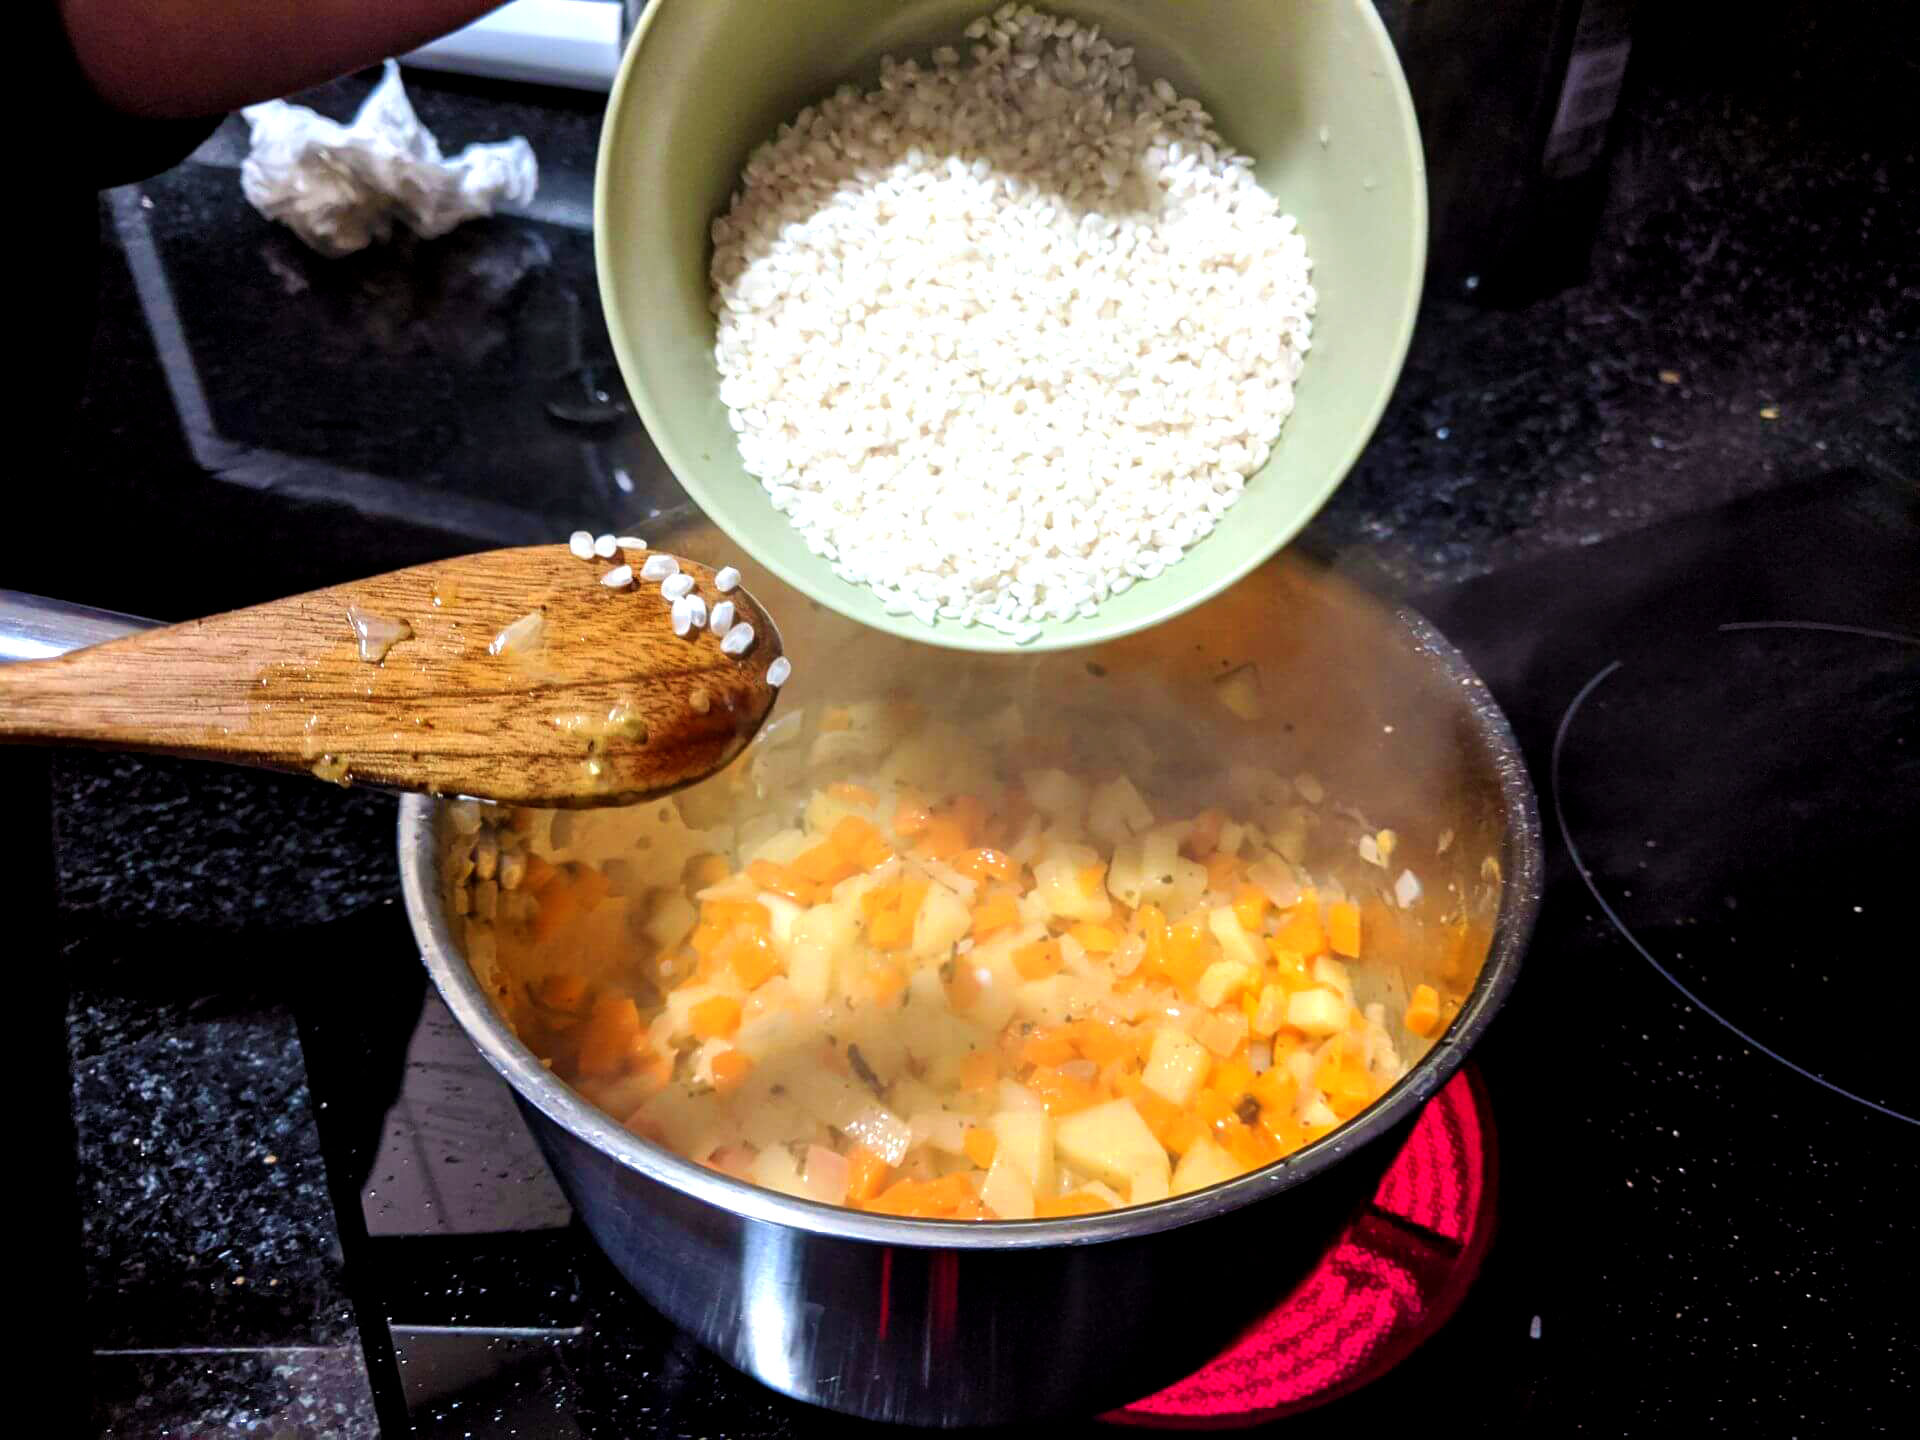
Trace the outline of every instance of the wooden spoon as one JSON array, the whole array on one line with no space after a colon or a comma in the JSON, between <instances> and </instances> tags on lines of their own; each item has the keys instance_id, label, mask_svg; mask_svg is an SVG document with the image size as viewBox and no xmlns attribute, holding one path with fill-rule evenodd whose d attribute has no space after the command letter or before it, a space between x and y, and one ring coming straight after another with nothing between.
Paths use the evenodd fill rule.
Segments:
<instances>
[{"instance_id":1,"label":"wooden spoon","mask_svg":"<svg viewBox=\"0 0 1920 1440\"><path fill-rule=\"evenodd\" d=\"M772 621L741 588L722 597L709 568L680 560L709 607L729 599L755 636L744 655L728 656L708 626L677 637L660 583L639 580L644 551L584 561L560 545L494 551L411 569L121 639L53 659L0 666L0 743L56 742L173 754L317 775L333 782L540 806L575 807L624 803L664 793L706 777L736 757L766 719L777 693L766 676L782 645ZM350 613L410 628L380 659L366 659ZM616 589L601 582L618 565L630 566L635 579Z\"/></svg>"}]
</instances>

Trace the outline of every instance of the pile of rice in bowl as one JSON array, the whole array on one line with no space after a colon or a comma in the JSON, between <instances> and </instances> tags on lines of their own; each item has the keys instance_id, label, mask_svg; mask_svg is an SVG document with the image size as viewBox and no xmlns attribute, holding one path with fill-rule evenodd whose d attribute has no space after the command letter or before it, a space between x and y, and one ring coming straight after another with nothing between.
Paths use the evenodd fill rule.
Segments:
<instances>
[{"instance_id":1,"label":"pile of rice in bowl","mask_svg":"<svg viewBox=\"0 0 1920 1440\"><path fill-rule=\"evenodd\" d=\"M1293 405L1316 304L1305 240L1196 101L1136 72L1131 49L1077 22L1009 4L966 27L967 46L936 49L930 66L889 58L873 91L847 86L798 116L750 158L730 210L713 224L712 295L721 390L745 465L806 540L845 580L873 588L889 613L994 629L1023 643L1160 573L1210 532L1262 465Z\"/></svg>"}]
</instances>

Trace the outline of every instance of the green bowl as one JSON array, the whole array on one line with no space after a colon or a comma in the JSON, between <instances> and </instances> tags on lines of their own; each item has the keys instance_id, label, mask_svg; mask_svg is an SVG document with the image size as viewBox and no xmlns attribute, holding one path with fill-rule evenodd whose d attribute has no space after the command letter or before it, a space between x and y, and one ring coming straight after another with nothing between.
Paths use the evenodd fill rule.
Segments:
<instances>
[{"instance_id":1,"label":"green bowl","mask_svg":"<svg viewBox=\"0 0 1920 1440\"><path fill-rule=\"evenodd\" d=\"M1139 69L1206 103L1226 141L1256 158L1256 176L1300 222L1320 299L1296 405L1268 461L1212 532L1163 574L1105 602L1094 617L1050 624L1026 650L1082 647L1159 623L1229 587L1294 537L1338 486L1366 444L1394 387L1410 338L1425 264L1427 209L1421 145L1407 85L1371 0L1061 0L1038 7L1097 24L1137 51ZM595 194L596 257L601 296L618 362L650 435L687 493L737 545L799 591L858 622L914 640L985 652L1017 648L992 629L886 615L872 591L843 581L806 544L741 463L719 394L708 278L710 221L728 206L746 157L781 124L844 81L870 81L882 54L922 54L957 39L968 21L995 8L986 0L651 0L623 60L604 123Z\"/></svg>"}]
</instances>

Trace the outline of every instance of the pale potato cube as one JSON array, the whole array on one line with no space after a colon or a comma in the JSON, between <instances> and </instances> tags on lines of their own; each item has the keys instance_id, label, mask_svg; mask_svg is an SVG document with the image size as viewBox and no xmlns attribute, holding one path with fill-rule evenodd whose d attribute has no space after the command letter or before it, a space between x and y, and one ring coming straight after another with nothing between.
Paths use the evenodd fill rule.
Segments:
<instances>
[{"instance_id":1,"label":"pale potato cube","mask_svg":"<svg viewBox=\"0 0 1920 1440\"><path fill-rule=\"evenodd\" d=\"M1209 1007L1217 1007L1234 998L1256 978L1258 973L1254 967L1233 959L1223 959L1208 965L1196 985L1196 994L1201 1003Z\"/></svg>"},{"instance_id":2,"label":"pale potato cube","mask_svg":"<svg viewBox=\"0 0 1920 1440\"><path fill-rule=\"evenodd\" d=\"M663 892L652 907L644 927L645 936L662 951L668 951L678 946L690 934L698 920L698 910L679 889Z\"/></svg>"},{"instance_id":3,"label":"pale potato cube","mask_svg":"<svg viewBox=\"0 0 1920 1440\"><path fill-rule=\"evenodd\" d=\"M935 1108L912 1114L909 1121L913 1134L913 1145L929 1144L937 1149L953 1155L964 1155L966 1134L974 1126L971 1117L942 1108ZM896 1092L895 1101L904 1109L904 1104Z\"/></svg>"},{"instance_id":4,"label":"pale potato cube","mask_svg":"<svg viewBox=\"0 0 1920 1440\"><path fill-rule=\"evenodd\" d=\"M1338 1116L1333 1112L1324 1099L1316 1094L1299 1112L1298 1117L1303 1124L1313 1126L1324 1126L1338 1123Z\"/></svg>"},{"instance_id":5,"label":"pale potato cube","mask_svg":"<svg viewBox=\"0 0 1920 1440\"><path fill-rule=\"evenodd\" d=\"M834 954L826 945L810 940L796 940L789 948L787 954L788 977L794 996L812 1006L825 1005L830 995L834 973Z\"/></svg>"},{"instance_id":6,"label":"pale potato cube","mask_svg":"<svg viewBox=\"0 0 1920 1440\"><path fill-rule=\"evenodd\" d=\"M1055 1187L1055 1122L1039 1105L1037 1098L1033 1098L1034 1108L1004 1109L994 1114L989 1123L996 1139L995 1167L1004 1161L1020 1170L1036 1195L1051 1195ZM1003 1082L1003 1104L1006 1090L1012 1082Z\"/></svg>"},{"instance_id":7,"label":"pale potato cube","mask_svg":"<svg viewBox=\"0 0 1920 1440\"><path fill-rule=\"evenodd\" d=\"M929 887L916 917L911 946L914 956L924 959L944 956L958 940L964 937L970 925L970 917L966 904L955 892L943 885L935 884Z\"/></svg>"},{"instance_id":8,"label":"pale potato cube","mask_svg":"<svg viewBox=\"0 0 1920 1440\"><path fill-rule=\"evenodd\" d=\"M1093 789L1088 803L1087 828L1092 835L1110 845L1152 827L1154 821L1153 813L1129 779L1122 775Z\"/></svg>"},{"instance_id":9,"label":"pale potato cube","mask_svg":"<svg viewBox=\"0 0 1920 1440\"><path fill-rule=\"evenodd\" d=\"M1257 942L1243 927L1235 910L1230 906L1218 906L1209 911L1208 920L1209 930L1219 943L1224 958L1256 973L1265 961Z\"/></svg>"},{"instance_id":10,"label":"pale potato cube","mask_svg":"<svg viewBox=\"0 0 1920 1440\"><path fill-rule=\"evenodd\" d=\"M1185 1105L1190 1101L1210 1070L1212 1059L1206 1049L1191 1037L1176 1029L1166 1028L1155 1033L1147 1064L1141 1078L1146 1087L1172 1104Z\"/></svg>"},{"instance_id":11,"label":"pale potato cube","mask_svg":"<svg viewBox=\"0 0 1920 1440\"><path fill-rule=\"evenodd\" d=\"M1260 992L1256 1008L1251 1024L1253 1033L1262 1038L1271 1038L1286 1022L1288 993L1283 987L1276 985L1265 985Z\"/></svg>"},{"instance_id":12,"label":"pale potato cube","mask_svg":"<svg viewBox=\"0 0 1920 1440\"><path fill-rule=\"evenodd\" d=\"M788 864L818 842L798 827L787 827L771 833L757 845L748 856L748 863L763 860L782 865Z\"/></svg>"},{"instance_id":13,"label":"pale potato cube","mask_svg":"<svg viewBox=\"0 0 1920 1440\"><path fill-rule=\"evenodd\" d=\"M1033 1219L1035 1212L1035 1189L1024 1170L997 1149L995 1157L981 1186L980 1199L999 1218L1005 1220Z\"/></svg>"},{"instance_id":14,"label":"pale potato cube","mask_svg":"<svg viewBox=\"0 0 1920 1440\"><path fill-rule=\"evenodd\" d=\"M1322 955L1313 962L1311 970L1312 977L1317 984L1337 992L1348 1004L1352 1003L1354 992L1347 966L1330 956Z\"/></svg>"},{"instance_id":15,"label":"pale potato cube","mask_svg":"<svg viewBox=\"0 0 1920 1440\"><path fill-rule=\"evenodd\" d=\"M763 892L755 897L769 914L771 938L776 945L786 946L792 942L796 924L805 911L801 906L783 897Z\"/></svg>"},{"instance_id":16,"label":"pale potato cube","mask_svg":"<svg viewBox=\"0 0 1920 1440\"><path fill-rule=\"evenodd\" d=\"M1076 831L1081 825L1087 802L1087 790L1083 783L1058 769L1030 770L1021 778L1032 808L1056 822Z\"/></svg>"},{"instance_id":17,"label":"pale potato cube","mask_svg":"<svg viewBox=\"0 0 1920 1440\"><path fill-rule=\"evenodd\" d=\"M797 1196L805 1195L798 1164L785 1145L774 1145L759 1151L749 1169L749 1175L753 1182L766 1188Z\"/></svg>"},{"instance_id":18,"label":"pale potato cube","mask_svg":"<svg viewBox=\"0 0 1920 1440\"><path fill-rule=\"evenodd\" d=\"M1086 866L1098 863L1094 852L1083 847L1064 847L1034 865L1035 888L1030 894L1040 899L1049 914L1075 920L1101 921L1112 914L1112 904L1106 887L1096 885L1090 894L1080 885L1080 873Z\"/></svg>"},{"instance_id":19,"label":"pale potato cube","mask_svg":"<svg viewBox=\"0 0 1920 1440\"><path fill-rule=\"evenodd\" d=\"M1345 1029L1348 1016L1348 1004L1342 996L1331 990L1316 987L1295 992L1288 999L1287 1024L1315 1036L1331 1035Z\"/></svg>"},{"instance_id":20,"label":"pale potato cube","mask_svg":"<svg viewBox=\"0 0 1920 1440\"><path fill-rule=\"evenodd\" d=\"M1137 1177L1153 1177L1162 1188L1168 1183L1170 1167L1166 1152L1130 1100L1118 1099L1061 1117L1055 1124L1055 1145L1061 1160L1114 1186L1131 1186Z\"/></svg>"},{"instance_id":21,"label":"pale potato cube","mask_svg":"<svg viewBox=\"0 0 1920 1440\"><path fill-rule=\"evenodd\" d=\"M1202 1136L1194 1142L1182 1156L1171 1177L1171 1190L1174 1195L1184 1195L1232 1179L1241 1173L1241 1168L1224 1147L1210 1137Z\"/></svg>"},{"instance_id":22,"label":"pale potato cube","mask_svg":"<svg viewBox=\"0 0 1920 1440\"><path fill-rule=\"evenodd\" d=\"M1146 1204L1170 1198L1170 1181L1164 1160L1156 1169L1152 1167L1134 1173L1130 1178L1128 1188L1128 1203L1134 1205Z\"/></svg>"}]
</instances>

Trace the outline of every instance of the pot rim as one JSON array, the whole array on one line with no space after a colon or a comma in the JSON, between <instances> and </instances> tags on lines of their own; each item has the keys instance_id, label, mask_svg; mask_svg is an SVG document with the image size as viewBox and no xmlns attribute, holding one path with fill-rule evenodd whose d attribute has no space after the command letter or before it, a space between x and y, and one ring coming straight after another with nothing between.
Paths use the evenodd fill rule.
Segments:
<instances>
[{"instance_id":1,"label":"pot rim","mask_svg":"<svg viewBox=\"0 0 1920 1440\"><path fill-rule=\"evenodd\" d=\"M1161 1233L1260 1201L1304 1183L1388 1133L1452 1077L1510 993L1539 908L1544 868L1539 814L1525 765L1507 718L1458 650L1420 614L1397 606L1393 616L1410 636L1412 650L1440 668L1465 696L1474 727L1496 770L1507 825L1500 856L1505 881L1489 953L1470 995L1448 1030L1385 1096L1339 1129L1268 1166L1187 1196L1091 1215L1016 1221L956 1221L884 1216L787 1196L698 1165L628 1131L546 1068L499 1017L453 940L438 882L433 800L412 794L401 800L396 840L406 912L430 977L470 1040L524 1101L568 1134L649 1180L747 1219L843 1240L914 1248L1004 1250L1097 1243Z\"/></svg>"}]
</instances>

